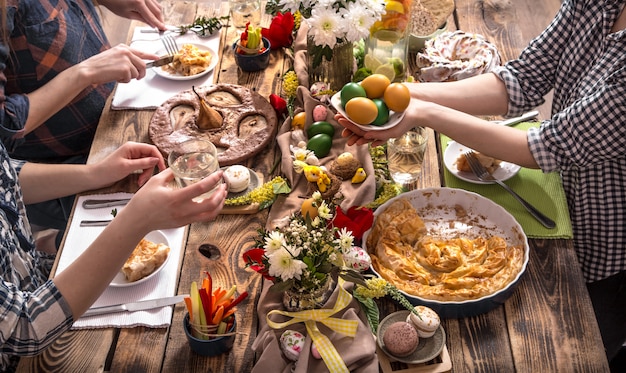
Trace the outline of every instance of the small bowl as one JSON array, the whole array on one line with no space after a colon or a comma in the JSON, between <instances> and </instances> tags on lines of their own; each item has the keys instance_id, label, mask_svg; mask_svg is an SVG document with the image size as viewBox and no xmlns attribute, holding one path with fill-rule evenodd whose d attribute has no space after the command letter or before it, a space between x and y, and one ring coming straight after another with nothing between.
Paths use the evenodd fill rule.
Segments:
<instances>
[{"instance_id":1,"label":"small bowl","mask_svg":"<svg viewBox=\"0 0 626 373\"><path fill-rule=\"evenodd\" d=\"M266 49L262 53L253 55L251 54L249 55L237 53L237 43L233 44L233 50L235 58L236 64L240 67L242 71L250 72L254 72L259 71L265 69L269 65L271 46L271 44L269 40L265 38L262 38L264 45Z\"/></svg>"},{"instance_id":2,"label":"small bowl","mask_svg":"<svg viewBox=\"0 0 626 373\"><path fill-rule=\"evenodd\" d=\"M212 356L216 356L227 352L231 350L233 346L235 338L234 334L222 337L218 337L208 340L198 339L191 334L191 326L189 320L189 316L188 312L185 316L183 324L186 335L192 351L200 355L209 357ZM233 333L236 329L236 318L233 325L228 332Z\"/></svg>"},{"instance_id":3,"label":"small bowl","mask_svg":"<svg viewBox=\"0 0 626 373\"><path fill-rule=\"evenodd\" d=\"M446 31L447 27L447 21L439 28L429 35L423 35L425 36L410 34L409 39L409 52L418 52L424 49L426 41L432 39Z\"/></svg>"}]
</instances>

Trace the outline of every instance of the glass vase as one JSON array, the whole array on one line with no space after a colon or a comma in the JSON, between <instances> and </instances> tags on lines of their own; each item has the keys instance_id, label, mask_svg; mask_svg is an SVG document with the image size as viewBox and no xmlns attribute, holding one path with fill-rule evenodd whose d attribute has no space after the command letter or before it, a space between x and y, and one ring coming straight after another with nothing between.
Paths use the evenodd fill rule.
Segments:
<instances>
[{"instance_id":1,"label":"glass vase","mask_svg":"<svg viewBox=\"0 0 626 373\"><path fill-rule=\"evenodd\" d=\"M351 81L353 74L355 64L353 50L353 43L349 42L344 42L336 44L334 48L331 49L327 47L323 48L314 44L313 37L307 36L307 47L308 57L307 71L309 79L309 87L318 82L326 83L331 90L338 91L347 83Z\"/></svg>"},{"instance_id":2,"label":"glass vase","mask_svg":"<svg viewBox=\"0 0 626 373\"><path fill-rule=\"evenodd\" d=\"M292 312L321 308L326 303L333 293L338 282L330 276L327 276L326 280L319 289L299 291L296 289L289 289L283 293L283 304L286 310Z\"/></svg>"}]
</instances>

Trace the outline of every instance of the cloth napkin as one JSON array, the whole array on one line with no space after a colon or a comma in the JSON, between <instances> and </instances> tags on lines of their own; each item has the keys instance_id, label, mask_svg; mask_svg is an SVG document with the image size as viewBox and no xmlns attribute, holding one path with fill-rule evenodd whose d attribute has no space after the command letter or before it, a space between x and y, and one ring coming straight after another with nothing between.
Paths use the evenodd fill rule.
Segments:
<instances>
[{"instance_id":1,"label":"cloth napkin","mask_svg":"<svg viewBox=\"0 0 626 373\"><path fill-rule=\"evenodd\" d=\"M547 229L531 216L524 207L499 185L495 184L475 184L460 179L455 176L444 167L444 180L447 187L459 188L474 192L486 197L505 208L519 222L528 238L572 238L572 231L565 194L562 185L560 176L558 172L544 173L540 170L524 168L522 167L518 174L505 182L522 197L556 222L557 226L553 229ZM538 126L539 122L526 122L514 126L519 129L526 130L531 127ZM441 134L441 149L445 151L451 139Z\"/></svg>"},{"instance_id":2,"label":"cloth napkin","mask_svg":"<svg viewBox=\"0 0 626 373\"><path fill-rule=\"evenodd\" d=\"M147 69L146 75L143 79L117 84L112 101L112 109L116 110L127 109L154 109L158 107L169 98L182 91L189 90L193 86L211 85L213 81L213 71L196 79L180 81L168 79L158 75L151 69ZM150 27L136 27L134 31L130 46L139 50L154 53L165 50L158 33L146 33L141 30L150 30ZM193 43L205 45L215 52L215 58L218 58L220 43L220 33L216 33L208 37L199 37L193 32L182 35L174 33L168 34L175 37L176 42L180 46L185 43Z\"/></svg>"},{"instance_id":3,"label":"cloth napkin","mask_svg":"<svg viewBox=\"0 0 626 373\"><path fill-rule=\"evenodd\" d=\"M166 238L170 248L169 257L164 267L158 274L147 281L134 286L122 287L109 287L98 299L92 307L98 307L167 297L176 295L176 288L179 266L184 249L186 227L160 231ZM82 253L106 227L79 227L80 220L104 220L112 218L111 212L114 207L119 211L125 206L108 207L93 209L83 209L82 202L86 199L104 199L129 198L133 194L123 193L113 193L115 194L79 196L73 218L57 266L56 273L60 273ZM142 326L160 328L169 326L172 318L172 307L168 306L144 311L128 312L121 312L81 318L75 321L72 329L80 329L116 327L129 327Z\"/></svg>"}]
</instances>

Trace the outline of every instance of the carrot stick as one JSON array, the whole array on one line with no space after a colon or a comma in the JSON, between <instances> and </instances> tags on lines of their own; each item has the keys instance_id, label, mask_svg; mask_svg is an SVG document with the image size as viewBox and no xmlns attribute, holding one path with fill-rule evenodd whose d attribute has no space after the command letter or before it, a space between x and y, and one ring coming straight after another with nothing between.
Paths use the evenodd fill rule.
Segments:
<instances>
[{"instance_id":1,"label":"carrot stick","mask_svg":"<svg viewBox=\"0 0 626 373\"><path fill-rule=\"evenodd\" d=\"M215 315L212 321L213 326L214 325L217 325L222 321L224 312L224 307L220 306L221 307L218 307L215 313Z\"/></svg>"},{"instance_id":2,"label":"carrot stick","mask_svg":"<svg viewBox=\"0 0 626 373\"><path fill-rule=\"evenodd\" d=\"M193 317L192 302L190 297L185 297L184 299L187 309L190 318L190 322L193 322Z\"/></svg>"}]
</instances>

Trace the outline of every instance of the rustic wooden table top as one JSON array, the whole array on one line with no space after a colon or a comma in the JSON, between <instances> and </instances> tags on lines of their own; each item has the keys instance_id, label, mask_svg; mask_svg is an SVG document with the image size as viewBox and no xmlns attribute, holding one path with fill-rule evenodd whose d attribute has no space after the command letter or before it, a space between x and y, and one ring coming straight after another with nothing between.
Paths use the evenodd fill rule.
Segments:
<instances>
[{"instance_id":1,"label":"rustic wooden table top","mask_svg":"<svg viewBox=\"0 0 626 373\"><path fill-rule=\"evenodd\" d=\"M567 240L530 239L531 252L527 272L514 293L505 304L485 314L468 318L443 320L453 372L609 372L597 326L571 241ZM59 371L64 372L246 372L252 369L256 358L250 347L255 339L258 324L255 310L261 287L261 277L244 270L241 253L254 246L258 228L264 227L269 212L264 210L251 215L222 215L213 222L191 225L181 268L178 294L185 293L203 270L208 270L218 284L236 284L240 291L246 290L252 295L237 307L239 334L231 353L207 359L190 352L182 326L185 308L181 303L175 306L171 327L159 329L144 328L83 330L67 332L40 356L22 359L19 372ZM456 12L449 20L448 27L483 34L498 46L505 60L516 57L522 48L546 26L556 13L560 4L559 0L484 1L478 0L456 0ZM269 69L259 73L241 73L235 65L230 45L234 39L233 30L223 29L219 64L215 70L215 82L239 84L255 90L266 98L271 93L280 93L282 74L291 64L280 51L273 51ZM110 100L104 111L89 160L98 159L126 140L149 142L148 126L152 110L110 110ZM162 1L167 22L174 25L190 23L197 15L216 16L227 14L228 4L208 1ZM435 187L443 185L437 146L433 138L427 151L420 187ZM113 43L127 41L137 23L120 20L105 11L104 23ZM273 143L258 156L246 161L245 165L263 174L267 180L280 151ZM136 191L131 177L97 193L116 191ZM206 242L216 246L217 250L211 259L199 254L198 247ZM540 117L550 117L548 104L540 108ZM382 314L394 310L394 304L383 304ZM269 16L264 15L263 25L269 24Z\"/></svg>"}]
</instances>

